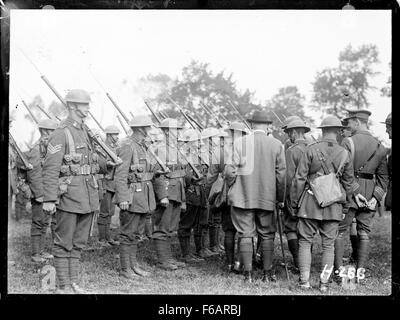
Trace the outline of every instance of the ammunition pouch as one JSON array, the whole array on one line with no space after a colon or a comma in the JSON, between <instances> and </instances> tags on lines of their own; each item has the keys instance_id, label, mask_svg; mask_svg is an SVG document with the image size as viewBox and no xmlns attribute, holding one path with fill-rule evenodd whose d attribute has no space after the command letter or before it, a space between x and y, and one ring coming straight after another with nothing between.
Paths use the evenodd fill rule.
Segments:
<instances>
[{"instance_id":1,"label":"ammunition pouch","mask_svg":"<svg viewBox=\"0 0 400 320\"><path fill-rule=\"evenodd\" d=\"M25 179L19 178L18 179L17 184L17 188L26 199L30 199L33 197L32 194L31 190L29 186L26 182Z\"/></svg>"},{"instance_id":2,"label":"ammunition pouch","mask_svg":"<svg viewBox=\"0 0 400 320\"><path fill-rule=\"evenodd\" d=\"M61 177L69 176L88 175L93 175L97 174L98 171L99 173L99 165L96 163L91 165L87 164L83 165L74 164L66 165L62 165L60 169Z\"/></svg>"},{"instance_id":3,"label":"ammunition pouch","mask_svg":"<svg viewBox=\"0 0 400 320\"><path fill-rule=\"evenodd\" d=\"M63 194L65 194L66 193L68 189L68 185L70 184L72 180L72 176L68 176L64 177L61 177L59 178L58 187L57 195L59 199Z\"/></svg>"}]
</instances>

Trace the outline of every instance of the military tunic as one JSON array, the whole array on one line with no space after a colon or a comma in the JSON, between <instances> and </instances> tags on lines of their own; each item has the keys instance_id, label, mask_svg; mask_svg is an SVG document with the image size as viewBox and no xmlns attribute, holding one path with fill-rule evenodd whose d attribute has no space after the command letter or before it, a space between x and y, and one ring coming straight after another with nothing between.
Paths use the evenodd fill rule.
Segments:
<instances>
[{"instance_id":1,"label":"military tunic","mask_svg":"<svg viewBox=\"0 0 400 320\"><path fill-rule=\"evenodd\" d=\"M184 178L186 174L185 163L175 146L171 144L168 148L165 143L160 143L154 151L159 158L166 164L170 171L169 173L160 175L155 178L155 190L158 201L164 198L169 198L169 203L167 207L163 207L158 202L152 218L153 224L153 230L152 239L167 240L178 228L182 203L186 203L185 186L185 182ZM161 165L157 164L155 169L158 171L162 171Z\"/></svg>"},{"instance_id":2,"label":"military tunic","mask_svg":"<svg viewBox=\"0 0 400 320\"><path fill-rule=\"evenodd\" d=\"M388 211L392 209L392 150L390 150L392 149L388 150L387 158L388 176L388 180L389 178L387 192L385 199L385 209Z\"/></svg>"},{"instance_id":3,"label":"military tunic","mask_svg":"<svg viewBox=\"0 0 400 320\"><path fill-rule=\"evenodd\" d=\"M98 219L98 225L110 225L111 221L111 217L115 214L115 204L113 203L113 199L115 192L115 183L113 175L115 168L114 166L107 166L107 172L102 180L103 184L104 194L103 198L101 199L100 208L100 213ZM113 142L106 138L105 144L115 153L117 153L117 148L119 147L118 143Z\"/></svg>"},{"instance_id":4,"label":"military tunic","mask_svg":"<svg viewBox=\"0 0 400 320\"><path fill-rule=\"evenodd\" d=\"M284 227L284 231L286 234L291 233L297 233L297 225L298 219L296 215L292 212L291 208L290 191L291 183L293 180L302 155L306 149L307 143L305 139L298 139L289 147L288 147L285 153L286 165L286 191L285 196L284 217L283 221Z\"/></svg>"},{"instance_id":5,"label":"military tunic","mask_svg":"<svg viewBox=\"0 0 400 320\"><path fill-rule=\"evenodd\" d=\"M164 196L159 194L155 194L155 190L153 184L155 181L155 161L146 149L139 137L134 134L121 142L121 146L118 150L118 155L124 163L116 168L114 180L115 182L115 203L128 202L129 206L128 210L120 210L120 216L121 228L120 239L122 244L137 244L144 228L145 220L147 214L155 210L156 206L156 196Z\"/></svg>"},{"instance_id":6,"label":"military tunic","mask_svg":"<svg viewBox=\"0 0 400 320\"><path fill-rule=\"evenodd\" d=\"M350 137L343 139L342 146L350 152L352 160L355 178L360 187L360 193L369 201L372 197L376 198L378 202L381 202L388 185L388 171L386 159L386 150L372 134L365 130L359 130ZM352 222L353 218L356 218L358 231L368 235L371 230L374 213L365 208L359 209L353 197L350 197L349 210L344 220L340 223L339 230L342 233L346 231ZM373 156L367 163L367 161L373 154ZM351 139L353 144L348 140Z\"/></svg>"},{"instance_id":7,"label":"military tunic","mask_svg":"<svg viewBox=\"0 0 400 320\"><path fill-rule=\"evenodd\" d=\"M43 188L44 202L55 202L57 207L56 218L56 226L53 252L55 257L64 258L80 258L81 251L87 242L94 211L99 210L99 200L98 187L95 174L106 171L105 160L96 153L94 146L87 133L85 125L69 117L60 123L58 127L50 136L46 155L43 166Z\"/></svg>"}]
</instances>

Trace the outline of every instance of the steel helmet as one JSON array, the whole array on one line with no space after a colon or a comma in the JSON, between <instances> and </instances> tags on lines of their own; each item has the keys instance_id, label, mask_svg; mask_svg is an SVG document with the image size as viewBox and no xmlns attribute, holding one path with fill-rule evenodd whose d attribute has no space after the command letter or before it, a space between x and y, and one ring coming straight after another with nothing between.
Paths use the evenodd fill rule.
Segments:
<instances>
[{"instance_id":1,"label":"steel helmet","mask_svg":"<svg viewBox=\"0 0 400 320\"><path fill-rule=\"evenodd\" d=\"M160 128L168 128L183 129L183 126L179 124L178 120L171 118L167 118L163 120L162 120L160 124L157 126Z\"/></svg>"},{"instance_id":2,"label":"steel helmet","mask_svg":"<svg viewBox=\"0 0 400 320\"><path fill-rule=\"evenodd\" d=\"M291 122L295 120L301 120L301 118L297 116L294 115L292 116L287 117L284 121L284 126L283 124L282 129L286 129L287 125Z\"/></svg>"},{"instance_id":3,"label":"steel helmet","mask_svg":"<svg viewBox=\"0 0 400 320\"><path fill-rule=\"evenodd\" d=\"M317 128L330 128L328 127L337 128L343 128L342 122L336 116L330 115L323 119L319 127Z\"/></svg>"},{"instance_id":4,"label":"steel helmet","mask_svg":"<svg viewBox=\"0 0 400 320\"><path fill-rule=\"evenodd\" d=\"M118 127L114 125L109 125L111 126L107 126L104 130L105 133L108 134L119 134L120 132L120 131Z\"/></svg>"},{"instance_id":5,"label":"steel helmet","mask_svg":"<svg viewBox=\"0 0 400 320\"><path fill-rule=\"evenodd\" d=\"M229 135L226 131L226 129L221 129L223 128L219 129L219 133L218 136L221 137L228 137Z\"/></svg>"},{"instance_id":6,"label":"steel helmet","mask_svg":"<svg viewBox=\"0 0 400 320\"><path fill-rule=\"evenodd\" d=\"M203 130L201 134L201 139L205 139L213 137L218 136L220 135L220 131L216 128L211 127Z\"/></svg>"},{"instance_id":7,"label":"steel helmet","mask_svg":"<svg viewBox=\"0 0 400 320\"><path fill-rule=\"evenodd\" d=\"M305 132L309 132L311 130L309 126L302 120L300 118L298 119L292 120L292 121L288 123L284 129L285 133L286 132L290 129L299 128L304 128L305 130Z\"/></svg>"},{"instance_id":8,"label":"steel helmet","mask_svg":"<svg viewBox=\"0 0 400 320\"><path fill-rule=\"evenodd\" d=\"M385 121L386 122L380 122L387 125L392 125L392 113L390 113L387 117Z\"/></svg>"},{"instance_id":9,"label":"steel helmet","mask_svg":"<svg viewBox=\"0 0 400 320\"><path fill-rule=\"evenodd\" d=\"M195 130L190 128L190 129L185 130L181 136L182 137L178 139L178 141L185 142L190 142L197 141L201 139L201 135L199 131Z\"/></svg>"},{"instance_id":10,"label":"steel helmet","mask_svg":"<svg viewBox=\"0 0 400 320\"><path fill-rule=\"evenodd\" d=\"M143 127L154 126L150 117L146 115L140 115L135 117L129 121L129 125L131 128L136 127Z\"/></svg>"},{"instance_id":11,"label":"steel helmet","mask_svg":"<svg viewBox=\"0 0 400 320\"><path fill-rule=\"evenodd\" d=\"M67 102L72 102L85 104L89 104L91 101L91 99L89 94L87 91L80 89L71 89L66 95L64 100Z\"/></svg>"},{"instance_id":12,"label":"steel helmet","mask_svg":"<svg viewBox=\"0 0 400 320\"><path fill-rule=\"evenodd\" d=\"M45 120L40 120L38 123L38 128L41 129L55 130L57 128L58 124L55 120L51 119L43 119Z\"/></svg>"}]
</instances>

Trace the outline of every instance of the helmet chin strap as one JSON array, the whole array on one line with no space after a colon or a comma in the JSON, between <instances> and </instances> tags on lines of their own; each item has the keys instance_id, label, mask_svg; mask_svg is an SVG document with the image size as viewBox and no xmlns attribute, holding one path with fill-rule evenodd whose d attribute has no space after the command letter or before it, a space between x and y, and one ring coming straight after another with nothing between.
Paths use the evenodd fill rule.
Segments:
<instances>
[{"instance_id":1,"label":"helmet chin strap","mask_svg":"<svg viewBox=\"0 0 400 320\"><path fill-rule=\"evenodd\" d=\"M71 109L75 111L78 116L83 119L87 117L86 116L74 103L71 107Z\"/></svg>"}]
</instances>

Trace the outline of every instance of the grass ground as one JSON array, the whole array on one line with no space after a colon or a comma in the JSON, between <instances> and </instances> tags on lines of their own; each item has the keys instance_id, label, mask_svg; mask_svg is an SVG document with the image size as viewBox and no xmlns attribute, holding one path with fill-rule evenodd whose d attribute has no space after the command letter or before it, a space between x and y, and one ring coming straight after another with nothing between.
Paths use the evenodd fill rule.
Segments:
<instances>
[{"instance_id":1,"label":"grass ground","mask_svg":"<svg viewBox=\"0 0 400 320\"><path fill-rule=\"evenodd\" d=\"M278 282L267 285L260 281L262 271L256 271L257 280L252 284L245 284L242 280L243 275L227 275L224 271L224 259L222 255L208 258L206 261L189 265L184 269L172 272L164 271L155 267L155 254L151 242L142 242L139 246L138 258L152 274L149 278L142 278L138 280L128 281L118 276L119 264L117 248L109 248L101 250L84 252L82 256L82 264L80 284L90 293L97 294L195 294L262 295L320 295L318 288L321 250L320 237L316 237L313 251L312 274L311 285L316 288L305 293L296 288L297 276L290 274L292 285L287 282L284 267L281 266L282 259L278 236L275 242L275 264ZM332 284L329 295L391 295L391 213L386 213L381 217L375 217L371 240L369 267L366 272L366 282L355 290L345 290L336 284ZM40 288L38 270L44 265L36 264L30 261L30 221L27 217L18 223L11 219L9 223L8 244L8 293L23 293L30 294L43 293ZM180 254L178 239L173 238L173 251L176 257ZM345 254L349 255L350 245L348 241ZM286 240L283 247L287 248Z\"/></svg>"}]
</instances>

